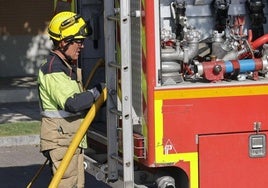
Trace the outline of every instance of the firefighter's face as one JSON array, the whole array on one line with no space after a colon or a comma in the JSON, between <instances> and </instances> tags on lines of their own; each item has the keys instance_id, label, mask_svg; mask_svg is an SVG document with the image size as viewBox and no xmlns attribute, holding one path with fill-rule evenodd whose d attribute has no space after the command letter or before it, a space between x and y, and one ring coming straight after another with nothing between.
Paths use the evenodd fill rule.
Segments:
<instances>
[{"instance_id":1,"label":"firefighter's face","mask_svg":"<svg viewBox=\"0 0 268 188\"><path fill-rule=\"evenodd\" d=\"M65 50L65 55L66 55L71 58L71 59L75 61L76 60L78 60L79 55L81 51L81 49L85 48L84 47L83 43L83 39L75 39L77 40L73 40L69 45L66 51ZM68 44L64 44L62 45L66 45Z\"/></svg>"}]
</instances>

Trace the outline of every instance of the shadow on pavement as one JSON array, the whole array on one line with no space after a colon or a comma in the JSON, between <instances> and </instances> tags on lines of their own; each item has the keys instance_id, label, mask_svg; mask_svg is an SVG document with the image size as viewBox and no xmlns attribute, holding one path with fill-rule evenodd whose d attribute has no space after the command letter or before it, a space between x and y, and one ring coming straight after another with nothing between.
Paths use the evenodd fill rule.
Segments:
<instances>
[{"instance_id":1,"label":"shadow on pavement","mask_svg":"<svg viewBox=\"0 0 268 188\"><path fill-rule=\"evenodd\" d=\"M35 174L42 165L29 165L31 166L27 166L17 167L19 166L13 167L4 167L0 168L0 186L4 188L21 188L25 187L26 188L30 181L31 181ZM45 166L39 177L34 183L32 187L33 188L47 188L50 182L50 170L48 166Z\"/></svg>"},{"instance_id":2,"label":"shadow on pavement","mask_svg":"<svg viewBox=\"0 0 268 188\"><path fill-rule=\"evenodd\" d=\"M1 167L0 170L0 187L3 188L26 188L42 165L29 165L31 166L13 167ZM46 165L41 173L34 183L32 184L32 188L47 188L51 180L51 176L50 169L48 165ZM99 182L92 176L87 173L85 173L86 177L85 187L104 188L108 188L109 186L104 184L103 182Z\"/></svg>"},{"instance_id":3,"label":"shadow on pavement","mask_svg":"<svg viewBox=\"0 0 268 188\"><path fill-rule=\"evenodd\" d=\"M1 103L0 106L0 124L3 123L8 123L26 121L40 121L40 111L38 102L20 102L16 103Z\"/></svg>"}]
</instances>

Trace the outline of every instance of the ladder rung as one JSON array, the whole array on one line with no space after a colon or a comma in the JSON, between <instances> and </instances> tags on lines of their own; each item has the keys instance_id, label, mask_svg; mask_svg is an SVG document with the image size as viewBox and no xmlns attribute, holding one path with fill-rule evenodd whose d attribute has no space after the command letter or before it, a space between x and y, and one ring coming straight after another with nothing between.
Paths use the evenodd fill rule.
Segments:
<instances>
[{"instance_id":1,"label":"ladder rung","mask_svg":"<svg viewBox=\"0 0 268 188\"><path fill-rule=\"evenodd\" d=\"M119 21L120 20L120 16L118 15L114 15L110 16L107 16L107 19L113 21Z\"/></svg>"},{"instance_id":2,"label":"ladder rung","mask_svg":"<svg viewBox=\"0 0 268 188\"><path fill-rule=\"evenodd\" d=\"M109 62L109 66L117 68L117 69L121 69L121 66L117 63L113 62Z\"/></svg>"},{"instance_id":3,"label":"ladder rung","mask_svg":"<svg viewBox=\"0 0 268 188\"><path fill-rule=\"evenodd\" d=\"M122 158L121 158L117 155L116 154L112 154L111 157L113 159L117 161L121 164L123 164L123 162Z\"/></svg>"},{"instance_id":4,"label":"ladder rung","mask_svg":"<svg viewBox=\"0 0 268 188\"><path fill-rule=\"evenodd\" d=\"M120 111L115 108L112 108L111 107L110 112L118 115L118 116L122 116L122 111Z\"/></svg>"}]
</instances>

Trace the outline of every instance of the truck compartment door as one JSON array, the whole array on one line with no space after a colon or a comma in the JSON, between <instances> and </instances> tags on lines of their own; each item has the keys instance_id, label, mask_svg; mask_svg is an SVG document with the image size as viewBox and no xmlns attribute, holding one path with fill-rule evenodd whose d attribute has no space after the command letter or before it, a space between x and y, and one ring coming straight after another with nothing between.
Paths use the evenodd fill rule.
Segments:
<instances>
[{"instance_id":1,"label":"truck compartment door","mask_svg":"<svg viewBox=\"0 0 268 188\"><path fill-rule=\"evenodd\" d=\"M267 175L266 174L268 169L267 144L267 131L263 132L259 132L258 134L254 132L250 133L215 134L211 135L203 135L199 136L199 178L200 188L210 188L215 187L219 188L234 187L245 187L249 188L256 187L256 188L267 187L268 183Z\"/></svg>"}]
</instances>

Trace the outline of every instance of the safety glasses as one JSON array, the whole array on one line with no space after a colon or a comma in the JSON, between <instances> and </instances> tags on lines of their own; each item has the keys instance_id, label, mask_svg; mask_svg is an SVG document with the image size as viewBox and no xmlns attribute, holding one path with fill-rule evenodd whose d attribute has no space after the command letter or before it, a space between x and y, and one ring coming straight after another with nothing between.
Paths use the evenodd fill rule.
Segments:
<instances>
[{"instance_id":1,"label":"safety glasses","mask_svg":"<svg viewBox=\"0 0 268 188\"><path fill-rule=\"evenodd\" d=\"M73 39L73 42L78 44L83 45L84 41L84 39Z\"/></svg>"}]
</instances>

